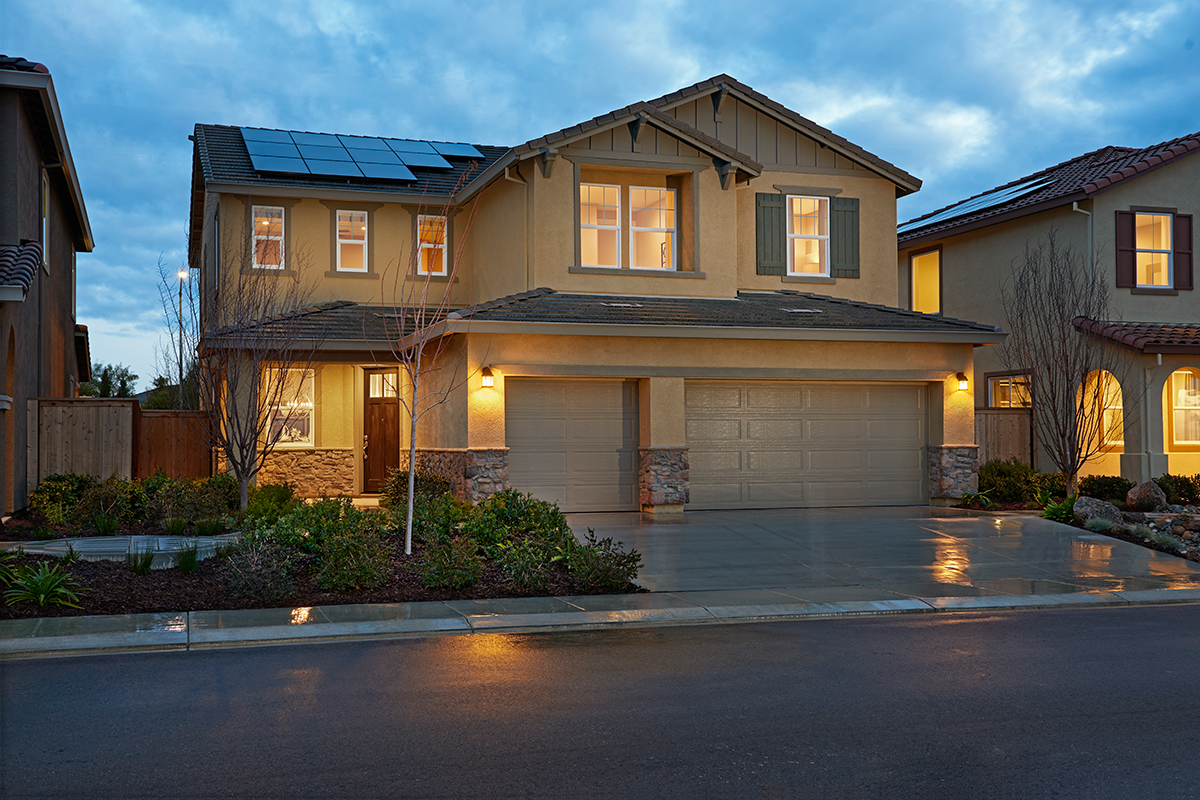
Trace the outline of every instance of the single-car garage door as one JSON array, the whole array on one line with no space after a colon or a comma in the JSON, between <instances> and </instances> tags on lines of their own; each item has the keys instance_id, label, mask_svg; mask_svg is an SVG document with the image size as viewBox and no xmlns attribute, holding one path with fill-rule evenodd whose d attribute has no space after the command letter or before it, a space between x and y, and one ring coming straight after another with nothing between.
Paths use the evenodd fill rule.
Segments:
<instances>
[{"instance_id":1,"label":"single-car garage door","mask_svg":"<svg viewBox=\"0 0 1200 800\"><path fill-rule=\"evenodd\" d=\"M510 378L505 380L505 413L510 483L515 489L558 504L563 511L594 511L635 510L639 507L637 471L638 425L637 381Z\"/></svg>"},{"instance_id":2,"label":"single-car garage door","mask_svg":"<svg viewBox=\"0 0 1200 800\"><path fill-rule=\"evenodd\" d=\"M926 441L926 387L920 384L688 381L686 385L686 432L690 466L690 508L749 508L919 504L926 503L924 448Z\"/></svg>"}]
</instances>

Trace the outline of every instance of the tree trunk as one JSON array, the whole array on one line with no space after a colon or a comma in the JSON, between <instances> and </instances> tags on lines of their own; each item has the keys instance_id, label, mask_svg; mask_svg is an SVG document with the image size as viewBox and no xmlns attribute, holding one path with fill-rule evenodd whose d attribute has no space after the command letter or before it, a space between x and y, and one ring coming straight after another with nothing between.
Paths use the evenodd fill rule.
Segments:
<instances>
[{"instance_id":1,"label":"tree trunk","mask_svg":"<svg viewBox=\"0 0 1200 800\"><path fill-rule=\"evenodd\" d=\"M415 480L416 463L415 459L416 447L417 418L415 414L410 414L410 436L407 501L406 514L405 538L406 546L405 552L407 556L412 554L412 526Z\"/></svg>"}]
</instances>

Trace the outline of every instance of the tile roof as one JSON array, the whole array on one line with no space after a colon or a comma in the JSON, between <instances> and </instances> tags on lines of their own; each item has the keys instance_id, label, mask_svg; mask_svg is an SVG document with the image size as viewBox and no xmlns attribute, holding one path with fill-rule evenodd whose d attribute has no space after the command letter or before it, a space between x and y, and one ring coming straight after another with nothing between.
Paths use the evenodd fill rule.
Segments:
<instances>
[{"instance_id":1,"label":"tile roof","mask_svg":"<svg viewBox=\"0 0 1200 800\"><path fill-rule=\"evenodd\" d=\"M1110 341L1140 353L1185 354L1200 353L1200 324L1117 322L1098 321L1078 316L1072 323L1079 330Z\"/></svg>"},{"instance_id":2,"label":"tile roof","mask_svg":"<svg viewBox=\"0 0 1200 800\"><path fill-rule=\"evenodd\" d=\"M42 262L42 245L35 241L28 241L16 247L0 247L0 287L18 286L22 291L22 296L28 293L38 269Z\"/></svg>"},{"instance_id":3,"label":"tile roof","mask_svg":"<svg viewBox=\"0 0 1200 800\"><path fill-rule=\"evenodd\" d=\"M194 134L197 156L206 182L241 184L325 190L345 190L445 197L464 186L507 152L508 148L485 145L474 145L484 156L484 160L467 162L456 159L452 170L410 167L417 179L416 183L306 175L300 176L255 172L239 127L222 125L196 124Z\"/></svg>"},{"instance_id":4,"label":"tile roof","mask_svg":"<svg viewBox=\"0 0 1200 800\"><path fill-rule=\"evenodd\" d=\"M49 70L42 64L35 62L31 62L25 59L18 57L12 57L0 54L0 70L6 70L28 72L35 72L45 74L49 74Z\"/></svg>"},{"instance_id":5,"label":"tile roof","mask_svg":"<svg viewBox=\"0 0 1200 800\"><path fill-rule=\"evenodd\" d=\"M1200 149L1200 131L1143 148L1108 146L1076 157L903 223L900 227L912 226L897 237L900 244L965 227L975 227L1037 211L1089 198L1114 186ZM927 226L921 226L919 221L932 217L976 198L1039 179L1046 179L1048 183L1032 192L1017 197L1007 202L957 217L933 222Z\"/></svg>"}]
</instances>

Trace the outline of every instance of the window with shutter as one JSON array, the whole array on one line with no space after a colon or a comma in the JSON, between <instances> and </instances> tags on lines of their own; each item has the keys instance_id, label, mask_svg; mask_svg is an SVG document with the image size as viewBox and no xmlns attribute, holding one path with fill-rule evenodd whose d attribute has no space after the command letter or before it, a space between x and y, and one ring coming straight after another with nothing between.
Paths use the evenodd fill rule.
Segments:
<instances>
[{"instance_id":1,"label":"window with shutter","mask_svg":"<svg viewBox=\"0 0 1200 800\"><path fill-rule=\"evenodd\" d=\"M859 244L859 198L850 198L834 197L831 201L830 242L831 265L830 276L836 278L860 278L859 263L860 259Z\"/></svg>"},{"instance_id":2,"label":"window with shutter","mask_svg":"<svg viewBox=\"0 0 1200 800\"><path fill-rule=\"evenodd\" d=\"M756 198L756 227L757 249L756 272L760 275L782 276L786 274L787 266L786 196L776 193L757 193Z\"/></svg>"},{"instance_id":3,"label":"window with shutter","mask_svg":"<svg viewBox=\"0 0 1200 800\"><path fill-rule=\"evenodd\" d=\"M1193 247L1192 214L1176 214L1174 218L1174 289L1179 290L1193 290Z\"/></svg>"}]
</instances>

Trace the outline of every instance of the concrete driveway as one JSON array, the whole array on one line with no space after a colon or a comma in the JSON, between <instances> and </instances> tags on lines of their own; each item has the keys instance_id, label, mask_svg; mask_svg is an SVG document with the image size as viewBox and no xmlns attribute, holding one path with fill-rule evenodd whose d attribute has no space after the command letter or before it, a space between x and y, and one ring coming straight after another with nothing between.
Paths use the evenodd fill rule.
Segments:
<instances>
[{"instance_id":1,"label":"concrete driveway","mask_svg":"<svg viewBox=\"0 0 1200 800\"><path fill-rule=\"evenodd\" d=\"M1163 589L1200 589L1200 564L1036 517L1023 515L983 516L955 509L925 508L832 509L689 512L681 515L656 517L637 513L573 514L567 516L577 535L593 528L599 538L611 537L641 551L645 564L638 581L648 589L700 600L709 592L757 592L766 590L811 602L881 599L885 597L971 597L1141 591Z\"/></svg>"}]
</instances>

